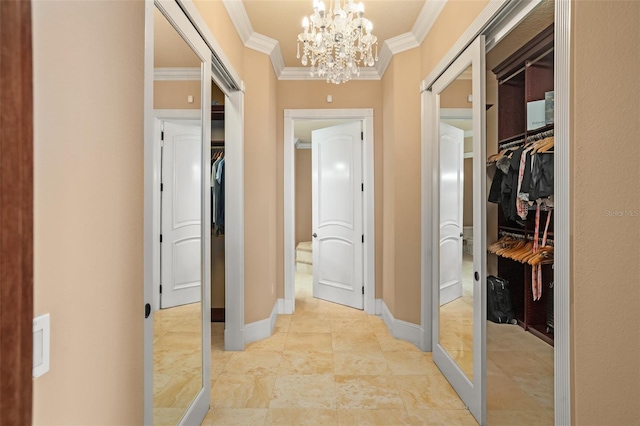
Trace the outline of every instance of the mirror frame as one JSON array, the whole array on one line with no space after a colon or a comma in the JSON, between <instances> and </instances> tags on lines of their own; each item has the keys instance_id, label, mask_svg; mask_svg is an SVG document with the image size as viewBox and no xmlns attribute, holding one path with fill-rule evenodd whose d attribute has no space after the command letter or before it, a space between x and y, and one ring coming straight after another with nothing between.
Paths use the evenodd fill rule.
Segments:
<instances>
[{"instance_id":1,"label":"mirror frame","mask_svg":"<svg viewBox=\"0 0 640 426\"><path fill-rule=\"evenodd\" d=\"M486 207L482 201L486 190L484 177L474 184L480 185L480 191L474 190L474 270L480 274L480 280L474 282L473 337L473 381L469 379L455 361L439 343L439 308L440 294L439 251L440 181L439 140L440 102L439 95L445 89L463 72L472 65L473 124L474 162L474 176L484 176L485 140L486 124L485 101L485 37L480 35L472 42L432 85L425 93L429 125L426 134L429 150L432 174L431 197L432 214L431 231L431 275L432 283L431 310L432 314L431 331L433 359L462 400L480 424L486 424L486 349L485 345L486 325L486 254L483 247L484 236L486 229Z\"/></svg>"},{"instance_id":2,"label":"mirror frame","mask_svg":"<svg viewBox=\"0 0 640 426\"><path fill-rule=\"evenodd\" d=\"M159 278L160 257L159 232L159 191L160 175L156 162L158 148L154 142L154 124L155 116L153 107L154 65L154 14L156 6L201 60L201 97L200 120L202 124L201 167L202 178L201 195L201 277L202 299L201 303L202 359L202 386L178 424L201 423L209 409L211 388L210 373L210 222L203 219L210 217L210 192L208 183L210 171L209 158L210 124L210 114L212 74L212 53L176 1L172 0L145 0L145 63L144 96L144 266L144 303L152 308L149 316L144 321L144 425L153 423L153 324L154 312L159 308L153 304L154 284Z\"/></svg>"}]
</instances>

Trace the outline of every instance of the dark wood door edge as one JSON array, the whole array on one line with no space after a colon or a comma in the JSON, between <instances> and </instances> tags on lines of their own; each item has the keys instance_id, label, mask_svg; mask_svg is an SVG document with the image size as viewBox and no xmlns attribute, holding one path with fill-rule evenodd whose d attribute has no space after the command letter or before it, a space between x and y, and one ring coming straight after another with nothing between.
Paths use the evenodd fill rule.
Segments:
<instances>
[{"instance_id":1,"label":"dark wood door edge","mask_svg":"<svg viewBox=\"0 0 640 426\"><path fill-rule=\"evenodd\" d=\"M33 102L32 81L31 4L29 0L15 1L0 1L0 94L0 425L27 425L32 423L32 352L33 290Z\"/></svg>"}]
</instances>

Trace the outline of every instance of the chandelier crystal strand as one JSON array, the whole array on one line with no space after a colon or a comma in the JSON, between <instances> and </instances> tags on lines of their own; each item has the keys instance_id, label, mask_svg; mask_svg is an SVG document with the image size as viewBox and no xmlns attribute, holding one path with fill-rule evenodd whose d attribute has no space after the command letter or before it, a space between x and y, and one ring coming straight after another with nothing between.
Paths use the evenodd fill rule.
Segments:
<instances>
[{"instance_id":1,"label":"chandelier crystal strand","mask_svg":"<svg viewBox=\"0 0 640 426\"><path fill-rule=\"evenodd\" d=\"M378 60L377 38L372 32L373 24L364 17L364 7L362 3L355 4L352 0L330 0L328 12L323 0L313 0L313 14L308 17L304 17L302 22L303 32L298 35L298 45L297 58L300 58L303 66L311 65L310 72L311 76L325 77L327 82L338 84L348 82L352 77L360 75L360 65L372 67ZM300 41L303 47L301 57L299 49ZM375 57L373 53L373 46L375 46Z\"/></svg>"}]
</instances>

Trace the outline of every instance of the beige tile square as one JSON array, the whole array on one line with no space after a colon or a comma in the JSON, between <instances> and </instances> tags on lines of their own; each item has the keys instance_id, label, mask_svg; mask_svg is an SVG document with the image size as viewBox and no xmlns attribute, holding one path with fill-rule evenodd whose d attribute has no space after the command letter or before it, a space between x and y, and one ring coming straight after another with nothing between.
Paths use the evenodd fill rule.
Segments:
<instances>
[{"instance_id":1,"label":"beige tile square","mask_svg":"<svg viewBox=\"0 0 640 426\"><path fill-rule=\"evenodd\" d=\"M422 352L416 345L410 342L393 337L389 332L379 333L381 332L376 332L376 337L381 348L385 352L398 352L402 351L409 352Z\"/></svg>"},{"instance_id":2,"label":"beige tile square","mask_svg":"<svg viewBox=\"0 0 640 426\"><path fill-rule=\"evenodd\" d=\"M426 354L421 352L382 352L390 368L395 375L442 375L433 362L430 354Z\"/></svg>"},{"instance_id":3,"label":"beige tile square","mask_svg":"<svg viewBox=\"0 0 640 426\"><path fill-rule=\"evenodd\" d=\"M153 411L153 425L162 426L174 426L178 424L183 415L187 408L162 408L156 407Z\"/></svg>"},{"instance_id":4,"label":"beige tile square","mask_svg":"<svg viewBox=\"0 0 640 426\"><path fill-rule=\"evenodd\" d=\"M265 426L329 426L338 424L337 418L335 410L331 409L305 408L269 408L265 422Z\"/></svg>"},{"instance_id":5,"label":"beige tile square","mask_svg":"<svg viewBox=\"0 0 640 426\"><path fill-rule=\"evenodd\" d=\"M278 374L279 375L302 375L333 374L334 368L334 359L332 354L328 352L314 352L292 351L284 351Z\"/></svg>"},{"instance_id":6,"label":"beige tile square","mask_svg":"<svg viewBox=\"0 0 640 426\"><path fill-rule=\"evenodd\" d=\"M528 375L541 376L554 376L554 369L553 365L546 362L535 354L529 351L487 351L487 358L492 362L507 376L524 376Z\"/></svg>"},{"instance_id":7,"label":"beige tile square","mask_svg":"<svg viewBox=\"0 0 640 426\"><path fill-rule=\"evenodd\" d=\"M235 375L222 375L212 384L211 395L211 406L215 408L267 408L271 399L274 386L276 379L276 375L256 375L239 374Z\"/></svg>"},{"instance_id":8,"label":"beige tile square","mask_svg":"<svg viewBox=\"0 0 640 426\"><path fill-rule=\"evenodd\" d=\"M276 330L272 335L266 338L250 343L245 346L245 351L261 351L280 352L284 350L285 343L287 338L287 332L280 332Z\"/></svg>"},{"instance_id":9,"label":"beige tile square","mask_svg":"<svg viewBox=\"0 0 640 426\"><path fill-rule=\"evenodd\" d=\"M441 373L425 376L394 376L396 383L405 406L408 410L425 409L464 409L464 405L454 390Z\"/></svg>"},{"instance_id":10,"label":"beige tile square","mask_svg":"<svg viewBox=\"0 0 640 426\"><path fill-rule=\"evenodd\" d=\"M520 377L514 376L510 379L517 384L524 392L536 400L540 405L542 407L547 410L554 410L554 376L527 376L529 375Z\"/></svg>"},{"instance_id":11,"label":"beige tile square","mask_svg":"<svg viewBox=\"0 0 640 426\"><path fill-rule=\"evenodd\" d=\"M370 333L332 333L333 345L333 351L381 351L381 349L377 339L374 333L368 332Z\"/></svg>"},{"instance_id":12,"label":"beige tile square","mask_svg":"<svg viewBox=\"0 0 640 426\"><path fill-rule=\"evenodd\" d=\"M224 369L224 368L231 357L233 352L212 352L211 355L210 367L212 380L216 378Z\"/></svg>"},{"instance_id":13,"label":"beige tile square","mask_svg":"<svg viewBox=\"0 0 640 426\"><path fill-rule=\"evenodd\" d=\"M274 329L283 332L288 332L289 327L292 319L292 315L279 314L277 317L275 326Z\"/></svg>"},{"instance_id":14,"label":"beige tile square","mask_svg":"<svg viewBox=\"0 0 640 426\"><path fill-rule=\"evenodd\" d=\"M516 425L539 426L553 426L555 423L553 411L527 411L505 410L487 410L487 424L493 426L511 426Z\"/></svg>"},{"instance_id":15,"label":"beige tile square","mask_svg":"<svg viewBox=\"0 0 640 426\"><path fill-rule=\"evenodd\" d=\"M294 315L289 329L289 333L331 333L331 325L330 321L326 318L310 318L299 316Z\"/></svg>"},{"instance_id":16,"label":"beige tile square","mask_svg":"<svg viewBox=\"0 0 640 426\"><path fill-rule=\"evenodd\" d=\"M256 374L277 374L281 358L281 353L277 352L259 351L254 352L246 351L244 352L234 352L222 371L221 375L230 374L234 375L241 374L253 375Z\"/></svg>"},{"instance_id":17,"label":"beige tile square","mask_svg":"<svg viewBox=\"0 0 640 426\"><path fill-rule=\"evenodd\" d=\"M246 409L222 408L218 408L214 409L211 409L202 423L202 426L215 426L219 425L230 426L247 426L262 425L266 416L267 409L244 408Z\"/></svg>"},{"instance_id":18,"label":"beige tile square","mask_svg":"<svg viewBox=\"0 0 640 426\"><path fill-rule=\"evenodd\" d=\"M525 392L512 380L505 376L491 376L487 383L487 410L517 410L542 411L546 408L540 404L537 399L533 398Z\"/></svg>"},{"instance_id":19,"label":"beige tile square","mask_svg":"<svg viewBox=\"0 0 640 426\"><path fill-rule=\"evenodd\" d=\"M343 426L351 426L355 425L364 426L394 426L411 425L409 416L404 409L383 409L375 410L353 409L337 409L338 421L338 425Z\"/></svg>"},{"instance_id":20,"label":"beige tile square","mask_svg":"<svg viewBox=\"0 0 640 426\"><path fill-rule=\"evenodd\" d=\"M330 375L285 375L277 378L269 408L313 408L334 409L336 404L334 378Z\"/></svg>"},{"instance_id":21,"label":"beige tile square","mask_svg":"<svg viewBox=\"0 0 640 426\"><path fill-rule=\"evenodd\" d=\"M332 352L332 337L331 333L288 333L287 339L285 345L285 351L304 351L327 352Z\"/></svg>"},{"instance_id":22,"label":"beige tile square","mask_svg":"<svg viewBox=\"0 0 640 426\"><path fill-rule=\"evenodd\" d=\"M338 409L368 409L372 410L385 409L404 409L404 405L397 388L393 376L335 376L336 390L336 401Z\"/></svg>"},{"instance_id":23,"label":"beige tile square","mask_svg":"<svg viewBox=\"0 0 640 426\"><path fill-rule=\"evenodd\" d=\"M408 410L408 414L411 420L411 424L416 426L420 425L449 426L475 426L478 424L475 419L468 410L464 409L450 410L424 409L426 410ZM515 424L511 426L516 426Z\"/></svg>"},{"instance_id":24,"label":"beige tile square","mask_svg":"<svg viewBox=\"0 0 640 426\"><path fill-rule=\"evenodd\" d=\"M387 375L392 374L381 351L354 351L352 352L334 352L333 356L334 360L334 373L337 375Z\"/></svg>"},{"instance_id":25,"label":"beige tile square","mask_svg":"<svg viewBox=\"0 0 640 426\"><path fill-rule=\"evenodd\" d=\"M330 319L331 329L331 333L351 333L355 332L362 333L374 333L374 328L367 318L363 317L361 318L334 318Z\"/></svg>"},{"instance_id":26,"label":"beige tile square","mask_svg":"<svg viewBox=\"0 0 640 426\"><path fill-rule=\"evenodd\" d=\"M163 380L165 383L163 387L154 391L153 403L154 407L171 408L178 408L182 407L186 409L190 404L202 387L202 381L201 376L196 377L179 375L172 375L167 381Z\"/></svg>"}]
</instances>

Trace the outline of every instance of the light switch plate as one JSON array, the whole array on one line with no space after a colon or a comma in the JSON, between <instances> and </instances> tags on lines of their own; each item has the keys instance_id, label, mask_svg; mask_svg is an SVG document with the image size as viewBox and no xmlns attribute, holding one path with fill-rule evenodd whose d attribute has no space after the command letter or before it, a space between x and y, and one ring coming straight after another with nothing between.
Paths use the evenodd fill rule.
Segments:
<instances>
[{"instance_id":1,"label":"light switch plate","mask_svg":"<svg viewBox=\"0 0 640 426\"><path fill-rule=\"evenodd\" d=\"M33 368L32 375L34 379L44 374L49 371L50 361L50 314L44 314L33 319Z\"/></svg>"}]
</instances>

